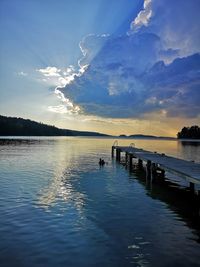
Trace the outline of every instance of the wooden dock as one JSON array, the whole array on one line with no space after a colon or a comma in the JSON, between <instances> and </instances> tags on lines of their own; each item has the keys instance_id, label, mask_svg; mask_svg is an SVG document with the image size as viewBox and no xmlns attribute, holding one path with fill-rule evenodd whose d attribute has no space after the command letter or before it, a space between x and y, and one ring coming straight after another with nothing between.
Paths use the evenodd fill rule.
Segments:
<instances>
[{"instance_id":1,"label":"wooden dock","mask_svg":"<svg viewBox=\"0 0 200 267\"><path fill-rule=\"evenodd\" d=\"M148 151L130 146L124 146L112 145L112 158L116 153L116 160L120 162L121 157L121 153L125 153L125 160L126 166L127 164L131 170L132 168L132 158L138 159L138 167L143 169L143 162L147 163L146 164L146 169L147 177L150 179L158 174L158 172L164 177L166 171L174 174L181 177L190 183L189 184L191 191L195 191L195 184L200 185L200 164L191 161L187 161L155 152Z\"/></svg>"}]
</instances>

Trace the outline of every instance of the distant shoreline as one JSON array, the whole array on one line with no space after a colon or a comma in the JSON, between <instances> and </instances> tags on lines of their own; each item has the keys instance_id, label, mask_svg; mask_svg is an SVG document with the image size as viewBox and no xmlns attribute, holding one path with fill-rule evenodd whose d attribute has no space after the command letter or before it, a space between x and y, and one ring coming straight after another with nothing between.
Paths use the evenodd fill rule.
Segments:
<instances>
[{"instance_id":1,"label":"distant shoreline","mask_svg":"<svg viewBox=\"0 0 200 267\"><path fill-rule=\"evenodd\" d=\"M61 129L51 125L43 124L43 123L21 118L13 117L1 116L0 114L0 136L5 136L9 137L14 136L24 136L28 137L33 136L45 136L49 137L58 136L70 136L97 137L118 138L122 139L123 138L130 139L134 138L135 139L166 139L171 140L177 138L169 137L164 137L148 135L139 134L127 135L123 135L115 136L97 132L84 131L80 131L68 129Z\"/></svg>"},{"instance_id":2,"label":"distant shoreline","mask_svg":"<svg viewBox=\"0 0 200 267\"><path fill-rule=\"evenodd\" d=\"M133 135L125 136L120 136L117 138L124 139L146 139L151 140L149 139L156 140L176 140L178 139L174 137L156 136L146 135L137 134Z\"/></svg>"},{"instance_id":3,"label":"distant shoreline","mask_svg":"<svg viewBox=\"0 0 200 267\"><path fill-rule=\"evenodd\" d=\"M51 138L56 137L87 137L94 138L98 137L99 138L120 139L124 139L147 140L167 140L172 141L176 140L183 141L200 141L199 139L192 139L182 138L184 139L174 137L160 136L149 135L141 134L136 134L128 135L122 134L118 136L110 135L102 133L96 132L84 131L80 131L68 129L61 129L54 126L49 125L41 123L27 119L12 117L0 116L0 139L6 139L6 138L10 139L14 138L16 141L16 138L22 139L29 138L34 138L47 137Z\"/></svg>"},{"instance_id":4,"label":"distant shoreline","mask_svg":"<svg viewBox=\"0 0 200 267\"><path fill-rule=\"evenodd\" d=\"M128 137L110 136L0 136L0 142L5 141L34 141L38 140L39 141L43 139L44 140L52 140L61 138L80 138L99 139L104 139L123 140L146 140L151 141L149 140L162 141L175 141L187 144L188 143L200 143L200 139L183 139L164 137L158 138L160 137L150 138L146 137L141 138L135 137Z\"/></svg>"}]
</instances>

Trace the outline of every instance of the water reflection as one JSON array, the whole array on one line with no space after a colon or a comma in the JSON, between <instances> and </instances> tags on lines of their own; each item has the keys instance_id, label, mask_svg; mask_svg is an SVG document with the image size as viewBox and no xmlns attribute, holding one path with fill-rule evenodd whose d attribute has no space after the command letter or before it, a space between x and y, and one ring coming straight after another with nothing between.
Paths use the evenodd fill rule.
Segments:
<instances>
[{"instance_id":1,"label":"water reflection","mask_svg":"<svg viewBox=\"0 0 200 267\"><path fill-rule=\"evenodd\" d=\"M84 204L85 198L84 194L76 190L73 184L76 178L74 172L77 169L76 162L69 161L66 157L63 158L62 152L59 159L59 153L56 155L57 159L57 163L53 171L52 177L49 181L48 185L40 190L39 195L38 201L36 203L38 207L42 207L47 211L51 211L52 207L60 205L59 207L61 210L65 210L71 205L75 206L77 211L81 212Z\"/></svg>"},{"instance_id":2,"label":"water reflection","mask_svg":"<svg viewBox=\"0 0 200 267\"><path fill-rule=\"evenodd\" d=\"M180 143L184 146L200 146L200 141L198 140L194 141L196 140L190 141L192 140L188 141L180 141Z\"/></svg>"},{"instance_id":3,"label":"water reflection","mask_svg":"<svg viewBox=\"0 0 200 267\"><path fill-rule=\"evenodd\" d=\"M140 170L135 169L133 174L140 184L142 184L146 190L147 194L152 198L161 201L166 204L167 204L167 208L174 212L178 217L182 221L186 223L195 233L196 238L193 239L198 243L200 243L200 229L199 204L199 200L198 196L191 194L188 188L181 188L178 184L166 179L162 179L156 178L153 182L146 179L145 172ZM132 178L132 176L129 177Z\"/></svg>"},{"instance_id":4,"label":"water reflection","mask_svg":"<svg viewBox=\"0 0 200 267\"><path fill-rule=\"evenodd\" d=\"M55 170L54 176L52 180L49 185L40 191L39 196L37 203L37 206L42 207L47 211L50 211L52 207L57 206L60 201L65 203L69 205L75 205L75 206L78 211L82 211L82 208L84 204L84 194L81 193L74 190L73 186L71 182L70 171L66 172L64 167L60 167ZM62 209L66 209L69 207L65 206L62 206Z\"/></svg>"},{"instance_id":5,"label":"water reflection","mask_svg":"<svg viewBox=\"0 0 200 267\"><path fill-rule=\"evenodd\" d=\"M180 156L181 154L183 158L187 160L192 160L196 162L200 163L200 141L187 141L183 140L185 141L180 141L176 144L178 144L178 149Z\"/></svg>"}]
</instances>

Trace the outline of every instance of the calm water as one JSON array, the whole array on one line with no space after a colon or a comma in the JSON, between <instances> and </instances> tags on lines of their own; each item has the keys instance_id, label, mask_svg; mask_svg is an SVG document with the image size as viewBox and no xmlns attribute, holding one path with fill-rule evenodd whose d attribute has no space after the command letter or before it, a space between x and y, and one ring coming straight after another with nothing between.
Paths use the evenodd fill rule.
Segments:
<instances>
[{"instance_id":1,"label":"calm water","mask_svg":"<svg viewBox=\"0 0 200 267\"><path fill-rule=\"evenodd\" d=\"M146 185L144 178L139 179L136 173L129 174L125 168L111 160L110 156L113 139L98 139L76 138L38 138L38 140L1 142L0 151L0 266L18 266L22 267L41 266L49 266L84 267L97 266L102 267L123 266L200 266L200 234L198 222L194 222L192 217L188 216L191 210L186 207L188 203L180 198L175 205L173 190L168 190L167 186L153 185ZM184 144L174 141L119 140L119 144L128 145L133 142L138 146L149 150L162 152L190 160L200 161L200 147L198 143ZM109 163L101 169L98 165L98 160L101 156Z\"/></svg>"}]
</instances>

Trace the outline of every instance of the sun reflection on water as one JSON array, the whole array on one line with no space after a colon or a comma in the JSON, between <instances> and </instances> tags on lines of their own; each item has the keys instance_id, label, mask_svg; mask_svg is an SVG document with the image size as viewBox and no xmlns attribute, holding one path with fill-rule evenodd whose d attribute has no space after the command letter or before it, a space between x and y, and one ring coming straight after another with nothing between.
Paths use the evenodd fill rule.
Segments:
<instances>
[{"instance_id":1,"label":"sun reflection on water","mask_svg":"<svg viewBox=\"0 0 200 267\"><path fill-rule=\"evenodd\" d=\"M59 205L59 206L61 210L66 210L69 206L73 206L75 207L77 211L82 212L82 208L84 204L85 200L85 196L83 193L76 191L74 186L73 185L73 179L75 179L73 172L73 168L75 167L70 165L70 162L62 161L56 167L52 178L49 183L46 187L41 189L36 205L45 209L45 211L51 211L51 207L52 208ZM61 205L64 201L65 205ZM65 204L67 203L68 205Z\"/></svg>"}]
</instances>

